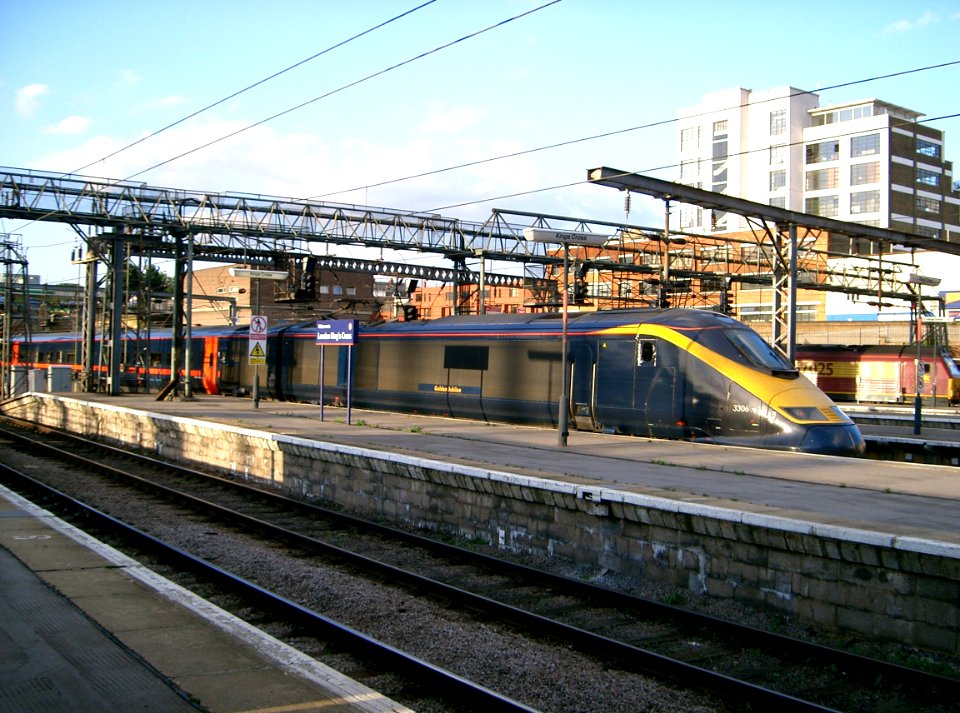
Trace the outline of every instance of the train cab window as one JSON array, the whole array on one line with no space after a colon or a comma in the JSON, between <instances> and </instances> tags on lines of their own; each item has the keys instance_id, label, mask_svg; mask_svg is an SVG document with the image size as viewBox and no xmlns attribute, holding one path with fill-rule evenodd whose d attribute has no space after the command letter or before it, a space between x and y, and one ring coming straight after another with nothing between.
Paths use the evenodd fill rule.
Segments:
<instances>
[{"instance_id":1,"label":"train cab window","mask_svg":"<svg viewBox=\"0 0 960 713\"><path fill-rule=\"evenodd\" d=\"M753 364L780 374L796 374L796 371L791 363L756 333L751 330L744 329L726 330L726 335L740 353L744 355Z\"/></svg>"},{"instance_id":2,"label":"train cab window","mask_svg":"<svg viewBox=\"0 0 960 713\"><path fill-rule=\"evenodd\" d=\"M150 367L160 367L162 363L161 358L161 354L158 352L150 352Z\"/></svg>"},{"instance_id":3,"label":"train cab window","mask_svg":"<svg viewBox=\"0 0 960 713\"><path fill-rule=\"evenodd\" d=\"M758 334L750 329L737 328L720 330L708 329L702 330L697 338L703 345L726 357L755 368L768 369L773 375L789 378L795 378L800 374L788 360L775 350Z\"/></svg>"},{"instance_id":4,"label":"train cab window","mask_svg":"<svg viewBox=\"0 0 960 713\"><path fill-rule=\"evenodd\" d=\"M656 366L656 345L655 340L643 339L638 342L637 361L637 366Z\"/></svg>"}]
</instances>

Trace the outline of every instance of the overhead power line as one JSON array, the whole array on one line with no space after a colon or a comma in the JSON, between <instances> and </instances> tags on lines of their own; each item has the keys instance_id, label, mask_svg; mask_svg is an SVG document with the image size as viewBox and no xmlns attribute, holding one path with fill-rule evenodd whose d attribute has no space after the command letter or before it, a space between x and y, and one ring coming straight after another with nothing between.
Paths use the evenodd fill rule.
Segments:
<instances>
[{"instance_id":1,"label":"overhead power line","mask_svg":"<svg viewBox=\"0 0 960 713\"><path fill-rule=\"evenodd\" d=\"M272 80L292 70L374 32L437 1L428 0L419 5L350 37L300 61L247 86L157 130L109 154L76 169L70 173L77 173L96 164L107 160L205 112L238 96Z\"/></svg>"},{"instance_id":2,"label":"overhead power line","mask_svg":"<svg viewBox=\"0 0 960 713\"><path fill-rule=\"evenodd\" d=\"M124 180L128 180L175 161L281 117L351 88L466 41L557 4L563 0L551 0L542 5L511 17L405 60L373 73L273 115L177 155L127 176Z\"/></svg>"},{"instance_id":3,"label":"overhead power line","mask_svg":"<svg viewBox=\"0 0 960 713\"><path fill-rule=\"evenodd\" d=\"M426 210L411 211L414 213L421 212L430 213L511 198L563 189L590 183L587 179L576 181L491 197L431 208ZM622 175L643 174L648 174L680 166L679 162L641 169ZM902 122L896 126L907 126L916 123L931 123L947 119L960 118L960 112L931 118L921 122ZM727 157L738 157L756 153L768 151L770 147L761 147L727 155ZM834 135L840 137L851 136L862 133L862 129L844 134ZM800 140L782 145L789 147L803 145L804 141ZM715 113L721 110L714 110L705 114Z\"/></svg>"},{"instance_id":4,"label":"overhead power line","mask_svg":"<svg viewBox=\"0 0 960 713\"><path fill-rule=\"evenodd\" d=\"M313 196L304 200L317 200L359 190L366 190L392 184L498 161L605 138L678 122L678 118L658 120L635 126L567 140L541 146L445 167L373 183ZM801 90L787 96L790 97L823 92L931 70L939 69L960 64L960 59L938 64L925 66L822 87L815 92ZM770 99L718 109L691 115L687 118L699 117L752 105L779 100L784 97L776 97ZM469 202L447 207L457 207L471 204ZM674 167L673 164L648 171ZM954 118L951 116L944 116L937 119ZM532 193L542 192L539 188L532 191ZM488 202L484 200L476 202Z\"/></svg>"}]
</instances>

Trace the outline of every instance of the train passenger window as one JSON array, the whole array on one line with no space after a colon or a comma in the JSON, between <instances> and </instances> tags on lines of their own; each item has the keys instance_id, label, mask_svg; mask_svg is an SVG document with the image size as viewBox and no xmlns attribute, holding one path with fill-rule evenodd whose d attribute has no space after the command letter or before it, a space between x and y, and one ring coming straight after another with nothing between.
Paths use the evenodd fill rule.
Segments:
<instances>
[{"instance_id":1,"label":"train passenger window","mask_svg":"<svg viewBox=\"0 0 960 713\"><path fill-rule=\"evenodd\" d=\"M639 340L637 356L637 366L656 366L656 344L654 340Z\"/></svg>"},{"instance_id":2,"label":"train passenger window","mask_svg":"<svg viewBox=\"0 0 960 713\"><path fill-rule=\"evenodd\" d=\"M483 346L450 345L445 347L444 354L444 369L488 370L489 347Z\"/></svg>"},{"instance_id":3,"label":"train passenger window","mask_svg":"<svg viewBox=\"0 0 960 713\"><path fill-rule=\"evenodd\" d=\"M157 367L161 366L161 356L159 352L150 352L150 367Z\"/></svg>"}]
</instances>

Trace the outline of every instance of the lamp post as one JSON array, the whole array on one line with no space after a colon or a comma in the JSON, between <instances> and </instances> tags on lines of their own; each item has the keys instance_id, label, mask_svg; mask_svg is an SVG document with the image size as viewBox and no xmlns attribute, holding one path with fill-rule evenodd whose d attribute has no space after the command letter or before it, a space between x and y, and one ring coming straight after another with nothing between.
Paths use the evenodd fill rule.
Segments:
<instances>
[{"instance_id":1,"label":"lamp post","mask_svg":"<svg viewBox=\"0 0 960 713\"><path fill-rule=\"evenodd\" d=\"M558 447L566 447L569 433L569 418L570 404L568 362L568 315L569 293L569 245L573 244L598 247L605 244L610 236L583 232L562 231L539 228L524 228L523 233L525 240L536 242L553 243L560 243L563 249L562 306L561 355L561 389L558 407Z\"/></svg>"},{"instance_id":2,"label":"lamp post","mask_svg":"<svg viewBox=\"0 0 960 713\"><path fill-rule=\"evenodd\" d=\"M907 283L915 286L916 292L916 331L917 351L915 375L914 435L920 435L922 428L922 393L924 384L923 365L921 350L921 322L922 300L922 286L937 287L940 283L940 279L910 273Z\"/></svg>"}]
</instances>

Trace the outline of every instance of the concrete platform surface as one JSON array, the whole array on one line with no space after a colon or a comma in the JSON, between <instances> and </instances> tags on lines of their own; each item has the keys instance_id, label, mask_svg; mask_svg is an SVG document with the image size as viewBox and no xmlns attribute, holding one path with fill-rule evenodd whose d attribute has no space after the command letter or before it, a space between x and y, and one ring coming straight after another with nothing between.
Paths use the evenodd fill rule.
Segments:
<instances>
[{"instance_id":1,"label":"concrete platform surface","mask_svg":"<svg viewBox=\"0 0 960 713\"><path fill-rule=\"evenodd\" d=\"M381 713L409 710L266 635L159 576L0 486L0 712L89 713L108 711L177 711L248 712L308 711Z\"/></svg>"}]
</instances>

